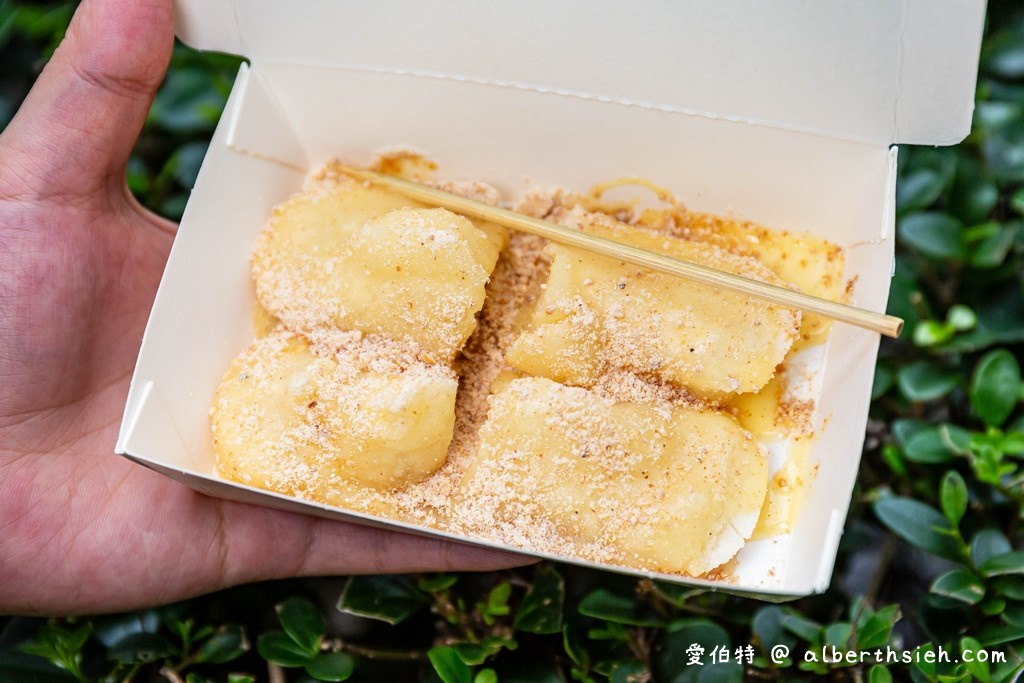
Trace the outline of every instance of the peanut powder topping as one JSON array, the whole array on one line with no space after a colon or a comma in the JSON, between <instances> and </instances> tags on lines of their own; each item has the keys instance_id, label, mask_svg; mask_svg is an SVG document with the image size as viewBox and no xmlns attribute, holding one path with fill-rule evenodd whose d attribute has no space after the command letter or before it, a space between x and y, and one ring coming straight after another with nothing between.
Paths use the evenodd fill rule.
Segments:
<instances>
[{"instance_id":1,"label":"peanut powder topping","mask_svg":"<svg viewBox=\"0 0 1024 683\"><path fill-rule=\"evenodd\" d=\"M777 372L800 335L814 334L794 311L687 283L423 205L349 179L330 165L312 175L307 189L277 207L253 250L252 267L259 301L280 324L242 353L231 366L213 402L211 418L219 472L232 480L322 503L562 557L695 576L724 566L752 534L769 487L767 449L742 423L754 402L736 399L778 388ZM755 254L734 224L718 235L711 219L675 206L661 213L600 205L598 198L534 189L513 209L571 227L775 284L787 284L777 263L784 261L761 226L743 227L764 246ZM394 152L376 164L463 196L500 205L498 191L480 182L428 181L431 165L412 153ZM807 432L813 402L790 400L778 391L774 424ZM840 282L841 253L814 246L821 282Z\"/></svg>"}]
</instances>

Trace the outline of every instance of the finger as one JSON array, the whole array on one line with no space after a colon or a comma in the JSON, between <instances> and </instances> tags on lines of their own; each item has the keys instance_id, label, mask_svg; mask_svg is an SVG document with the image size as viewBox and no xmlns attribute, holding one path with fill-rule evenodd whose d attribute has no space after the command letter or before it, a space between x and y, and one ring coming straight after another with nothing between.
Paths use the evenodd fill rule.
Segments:
<instances>
[{"instance_id":1,"label":"finger","mask_svg":"<svg viewBox=\"0 0 1024 683\"><path fill-rule=\"evenodd\" d=\"M0 169L0 195L40 197L52 196L77 197L95 196L98 189L122 193L125 166L168 64L173 46L173 12L171 0L82 0L65 37L12 122L0 138Z\"/></svg>"},{"instance_id":2,"label":"finger","mask_svg":"<svg viewBox=\"0 0 1024 683\"><path fill-rule=\"evenodd\" d=\"M537 559L508 552L365 526L310 517L222 501L224 584L229 585L283 577L379 573L400 573L434 571L483 571L507 568L535 563ZM271 542L276 551L269 558L266 549Z\"/></svg>"}]
</instances>

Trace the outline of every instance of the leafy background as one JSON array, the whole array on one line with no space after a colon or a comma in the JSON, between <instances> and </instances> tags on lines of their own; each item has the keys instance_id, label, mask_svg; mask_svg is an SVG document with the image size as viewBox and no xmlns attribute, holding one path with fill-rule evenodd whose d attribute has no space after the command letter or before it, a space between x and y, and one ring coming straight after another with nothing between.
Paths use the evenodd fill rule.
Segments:
<instances>
[{"instance_id":1,"label":"leafy background","mask_svg":"<svg viewBox=\"0 0 1024 683\"><path fill-rule=\"evenodd\" d=\"M155 681L438 680L455 683L590 681L893 680L936 681L1015 680L1024 669L1024 537L1021 527L1024 498L1024 387L1020 364L1024 325L1024 11L1016 1L992 0L983 50L973 132L963 144L948 148L903 148L897 195L897 267L888 309L908 322L900 341L882 340L863 461L833 580L829 592L780 606L553 564L486 574L389 576L297 580L245 586L174 605L119 615L46 619L0 616L0 681ZM178 48L129 168L129 185L144 203L170 218L179 218L238 66L238 59ZM5 126L65 31L75 2L0 2L0 127ZM803 653L833 646L841 653L888 646L918 655L915 663L807 662ZM1006 662L954 663L961 650L1002 652ZM951 662L928 662L925 650L951 652ZM790 649L788 659L774 663L768 654L779 644Z\"/></svg>"}]
</instances>

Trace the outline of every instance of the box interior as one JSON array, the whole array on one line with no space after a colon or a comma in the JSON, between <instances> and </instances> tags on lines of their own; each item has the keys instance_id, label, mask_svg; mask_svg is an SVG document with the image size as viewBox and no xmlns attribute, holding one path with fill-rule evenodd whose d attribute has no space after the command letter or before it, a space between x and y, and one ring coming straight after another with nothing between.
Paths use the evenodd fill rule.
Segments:
<instances>
[{"instance_id":1,"label":"box interior","mask_svg":"<svg viewBox=\"0 0 1024 683\"><path fill-rule=\"evenodd\" d=\"M880 312L885 306L892 267L896 142L953 143L968 132L984 0L838 0L834 2L723 0L690 3L650 2L642 9L611 2L495 3L388 0L360 5L313 0L285 4L268 0L176 0L179 35L193 46L244 54L253 62L242 67L182 222L143 342L116 451L212 495L326 516L402 527L222 481L214 476L208 414L211 397L229 363L251 340L255 302L248 264L250 247L274 205L301 187L309 170L337 156L364 165L380 150L397 146L418 150L439 164L439 178L483 180L513 199L532 184L582 190L596 182L639 175L666 187L691 208L750 219L775 229L816 233L846 248L846 278L855 278L854 304ZM716 582L661 578L777 599L826 589L858 467L877 349L878 335L837 323L827 344L817 350L817 438L810 458L818 473L792 533L746 545L730 580Z\"/></svg>"},{"instance_id":2,"label":"box interior","mask_svg":"<svg viewBox=\"0 0 1024 683\"><path fill-rule=\"evenodd\" d=\"M891 266L891 224L877 198L890 194L894 155L886 147L684 113L635 109L627 105L406 75L383 76L344 69L262 65L243 70L192 197L146 335L119 451L172 472L214 477L208 418L208 402L229 362L251 339L254 299L248 265L249 249L273 205L301 187L308 169L344 151L347 160L365 164L379 148L406 143L438 161L442 177L483 179L514 198L531 182L577 188L620 175L642 174L666 186L692 207L754 219L775 228L819 233L847 248L848 277L857 277L856 304L877 310L883 309ZM788 596L825 588L832 555L824 553L826 567L790 559L818 556L837 542L856 471L878 336L837 324L822 361L822 396L816 421L824 426L812 455L820 470L798 525L792 535L748 544L737 566L734 588ZM452 136L451 122L468 121L463 135ZM268 494L243 490L243 499L264 501ZM204 482L221 496L231 484Z\"/></svg>"}]
</instances>

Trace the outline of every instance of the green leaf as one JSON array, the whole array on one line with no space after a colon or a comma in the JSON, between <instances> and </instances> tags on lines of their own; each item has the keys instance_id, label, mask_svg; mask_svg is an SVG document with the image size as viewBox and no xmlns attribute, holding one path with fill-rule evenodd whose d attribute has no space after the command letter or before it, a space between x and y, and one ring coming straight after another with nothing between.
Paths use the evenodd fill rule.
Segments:
<instances>
[{"instance_id":1,"label":"green leaf","mask_svg":"<svg viewBox=\"0 0 1024 683\"><path fill-rule=\"evenodd\" d=\"M143 632L156 633L161 627L161 615L155 610L149 609L136 612L94 618L94 634L97 640L109 648L128 635Z\"/></svg>"},{"instance_id":2,"label":"green leaf","mask_svg":"<svg viewBox=\"0 0 1024 683\"><path fill-rule=\"evenodd\" d=\"M664 622L650 607L640 604L633 598L616 594L604 589L599 589L587 595L580 603L578 609L583 615L616 623L637 626L661 626Z\"/></svg>"},{"instance_id":3,"label":"green leaf","mask_svg":"<svg viewBox=\"0 0 1024 683\"><path fill-rule=\"evenodd\" d=\"M970 553L973 564L979 567L992 558L1012 551L1012 547L1006 536L997 529L985 529L976 533L971 540Z\"/></svg>"},{"instance_id":4,"label":"green leaf","mask_svg":"<svg viewBox=\"0 0 1024 683\"><path fill-rule=\"evenodd\" d=\"M654 582L654 589L658 595L676 607L681 608L691 599L697 596L708 593L707 589L699 588L677 584L662 582Z\"/></svg>"},{"instance_id":5,"label":"green leaf","mask_svg":"<svg viewBox=\"0 0 1024 683\"><path fill-rule=\"evenodd\" d=\"M902 394L910 401L919 402L935 400L948 394L959 382L958 374L927 360L920 360L901 367L897 372L896 381Z\"/></svg>"},{"instance_id":6,"label":"green leaf","mask_svg":"<svg viewBox=\"0 0 1024 683\"><path fill-rule=\"evenodd\" d=\"M988 595L978 606L982 613L988 616L1002 615L1007 606L1006 600L995 595Z\"/></svg>"},{"instance_id":7,"label":"green leaf","mask_svg":"<svg viewBox=\"0 0 1024 683\"><path fill-rule=\"evenodd\" d=\"M758 640L763 652L768 653L775 645L785 645L792 648L796 641L784 630L784 623L786 616L786 611L781 607L774 604L758 609L751 622L751 630Z\"/></svg>"},{"instance_id":8,"label":"green leaf","mask_svg":"<svg viewBox=\"0 0 1024 683\"><path fill-rule=\"evenodd\" d=\"M1015 463L1008 461L1004 461L1004 454L994 446L981 440L972 441L972 445L970 463L976 477L979 481L999 487L1001 481L1004 476L1014 473L1017 468Z\"/></svg>"},{"instance_id":9,"label":"green leaf","mask_svg":"<svg viewBox=\"0 0 1024 683\"><path fill-rule=\"evenodd\" d=\"M485 647L478 643L456 643L453 647L463 662L470 666L474 666L482 664L491 656L501 649L500 647L496 648Z\"/></svg>"},{"instance_id":10,"label":"green leaf","mask_svg":"<svg viewBox=\"0 0 1024 683\"><path fill-rule=\"evenodd\" d=\"M1024 215L1024 188L1020 188L1011 195L1009 202L1010 208L1020 215Z\"/></svg>"},{"instance_id":11,"label":"green leaf","mask_svg":"<svg viewBox=\"0 0 1024 683\"><path fill-rule=\"evenodd\" d=\"M958 455L967 455L970 451L971 445L972 433L968 430L953 424L941 424L938 429L941 440L949 452Z\"/></svg>"},{"instance_id":12,"label":"green leaf","mask_svg":"<svg viewBox=\"0 0 1024 683\"><path fill-rule=\"evenodd\" d=\"M184 214L188 199L188 194L182 193L171 197L159 205L159 213L168 218L176 221L181 219Z\"/></svg>"},{"instance_id":13,"label":"green leaf","mask_svg":"<svg viewBox=\"0 0 1024 683\"><path fill-rule=\"evenodd\" d=\"M511 583L507 581L503 581L496 586L490 591L486 608L488 614L499 616L507 615L510 610L508 605L508 601L511 595Z\"/></svg>"},{"instance_id":14,"label":"green leaf","mask_svg":"<svg viewBox=\"0 0 1024 683\"><path fill-rule=\"evenodd\" d=\"M314 679L321 681L343 681L348 679L353 673L355 662L353 658L344 652L321 652L312 661L305 666L305 672Z\"/></svg>"},{"instance_id":15,"label":"green leaf","mask_svg":"<svg viewBox=\"0 0 1024 683\"><path fill-rule=\"evenodd\" d=\"M982 70L1007 80L1016 80L1024 76L1024 42L1020 39L1017 31L1009 28L997 33L986 40L982 51L981 64Z\"/></svg>"},{"instance_id":16,"label":"green leaf","mask_svg":"<svg viewBox=\"0 0 1024 683\"><path fill-rule=\"evenodd\" d=\"M353 576L348 579L338 604L338 609L349 614L379 620L393 625L400 623L419 611L430 602L429 598L405 576Z\"/></svg>"},{"instance_id":17,"label":"green leaf","mask_svg":"<svg viewBox=\"0 0 1024 683\"><path fill-rule=\"evenodd\" d=\"M698 683L742 683L746 680L744 668L742 664L734 662L724 662L714 663L708 666L701 668L697 679Z\"/></svg>"},{"instance_id":18,"label":"green leaf","mask_svg":"<svg viewBox=\"0 0 1024 683\"><path fill-rule=\"evenodd\" d=\"M899 214L924 209L935 202L945 188L945 179L936 171L930 168L924 168L908 173L899 179L896 188L896 209Z\"/></svg>"},{"instance_id":19,"label":"green leaf","mask_svg":"<svg viewBox=\"0 0 1024 683\"><path fill-rule=\"evenodd\" d=\"M913 327L912 340L914 345L921 348L925 348L939 345L947 341L955 334L955 330L948 323L931 320L923 320Z\"/></svg>"},{"instance_id":20,"label":"green leaf","mask_svg":"<svg viewBox=\"0 0 1024 683\"><path fill-rule=\"evenodd\" d=\"M243 629L238 626L224 626L203 643L196 654L196 661L200 663L219 664L231 661L248 651L249 645Z\"/></svg>"},{"instance_id":21,"label":"green leaf","mask_svg":"<svg viewBox=\"0 0 1024 683\"><path fill-rule=\"evenodd\" d=\"M1008 625L1000 625L998 626L982 626L976 630L975 636L980 644L984 647L988 648L1018 641L1024 640L1024 626Z\"/></svg>"},{"instance_id":22,"label":"green leaf","mask_svg":"<svg viewBox=\"0 0 1024 683\"><path fill-rule=\"evenodd\" d=\"M89 623L84 623L72 632L66 632L62 639L62 645L67 651L72 653L80 651L85 644L92 632L92 625Z\"/></svg>"},{"instance_id":23,"label":"green leaf","mask_svg":"<svg viewBox=\"0 0 1024 683\"><path fill-rule=\"evenodd\" d=\"M892 675L886 667L881 665L874 665L869 669L868 676L868 683L892 683L893 679Z\"/></svg>"},{"instance_id":24,"label":"green leaf","mask_svg":"<svg viewBox=\"0 0 1024 683\"><path fill-rule=\"evenodd\" d=\"M934 644L930 643L926 643L915 648L912 653L913 670L919 672L925 676L925 680L930 681L936 681L937 667L936 661L937 657ZM933 653L927 657L926 653ZM917 677L913 677L917 680Z\"/></svg>"},{"instance_id":25,"label":"green leaf","mask_svg":"<svg viewBox=\"0 0 1024 683\"><path fill-rule=\"evenodd\" d=\"M650 679L650 674L642 663L633 659L633 661L619 662L614 663L610 672L609 683L633 683Z\"/></svg>"},{"instance_id":26,"label":"green leaf","mask_svg":"<svg viewBox=\"0 0 1024 683\"><path fill-rule=\"evenodd\" d=\"M862 650L884 647L889 641L893 628L900 617L898 605L889 605L880 609L868 618L857 629L857 647Z\"/></svg>"},{"instance_id":27,"label":"green leaf","mask_svg":"<svg viewBox=\"0 0 1024 683\"><path fill-rule=\"evenodd\" d=\"M1020 601L1024 601L1024 576L1018 575L1007 575L989 578L988 582L992 591L1007 599Z\"/></svg>"},{"instance_id":28,"label":"green leaf","mask_svg":"<svg viewBox=\"0 0 1024 683\"><path fill-rule=\"evenodd\" d=\"M186 144L177 149L168 161L168 171L181 187L190 190L195 186L201 166L206 154L208 146L206 142L195 142Z\"/></svg>"},{"instance_id":29,"label":"green leaf","mask_svg":"<svg viewBox=\"0 0 1024 683\"><path fill-rule=\"evenodd\" d=\"M903 457L900 452L899 448L892 444L884 444L880 454L882 459L889 468L898 476L906 476L907 472L906 464Z\"/></svg>"},{"instance_id":30,"label":"green leaf","mask_svg":"<svg viewBox=\"0 0 1024 683\"><path fill-rule=\"evenodd\" d=\"M73 683L76 679L73 674L57 666L43 656L31 653L10 650L0 649L0 679L7 683Z\"/></svg>"},{"instance_id":31,"label":"green leaf","mask_svg":"<svg viewBox=\"0 0 1024 683\"><path fill-rule=\"evenodd\" d=\"M542 565L535 575L530 589L519 606L513 624L516 630L539 634L559 633L562 627L562 613L564 601L564 580L557 570L550 565Z\"/></svg>"},{"instance_id":32,"label":"green leaf","mask_svg":"<svg viewBox=\"0 0 1024 683\"><path fill-rule=\"evenodd\" d=\"M980 661L977 655L983 648L977 640L969 637L965 637L960 640L960 651L961 655L960 659L964 666L972 675L974 680L984 683L989 683L990 679L990 670L987 662ZM966 657L962 655L972 652L972 656Z\"/></svg>"},{"instance_id":33,"label":"green leaf","mask_svg":"<svg viewBox=\"0 0 1024 683\"><path fill-rule=\"evenodd\" d=\"M1017 663L1010 659L1010 662L998 668L996 681L999 683L1017 683L1024 672L1024 662Z\"/></svg>"},{"instance_id":34,"label":"green leaf","mask_svg":"<svg viewBox=\"0 0 1024 683\"><path fill-rule=\"evenodd\" d=\"M196 639L193 633L195 623L193 618L188 618L183 620L179 620L173 617L166 617L165 622L169 630L175 634L186 648Z\"/></svg>"},{"instance_id":35,"label":"green leaf","mask_svg":"<svg viewBox=\"0 0 1024 683\"><path fill-rule=\"evenodd\" d=\"M256 679L252 676L248 674L233 673L229 673L227 679L227 683L256 683Z\"/></svg>"},{"instance_id":36,"label":"green leaf","mask_svg":"<svg viewBox=\"0 0 1024 683\"><path fill-rule=\"evenodd\" d=\"M713 662L712 654L723 649L731 652L731 641L727 632L719 625L705 618L687 618L674 621L667 627L663 638L664 649L658 660L658 669L668 672L686 671L692 652L698 655L706 667ZM699 653L695 650L687 651L692 645L701 649ZM691 665L691 669L700 668Z\"/></svg>"},{"instance_id":37,"label":"green leaf","mask_svg":"<svg viewBox=\"0 0 1024 683\"><path fill-rule=\"evenodd\" d=\"M431 648L428 652L428 657L436 672L444 683L472 683L472 672L470 668L460 657L454 647L444 646Z\"/></svg>"},{"instance_id":38,"label":"green leaf","mask_svg":"<svg viewBox=\"0 0 1024 683\"><path fill-rule=\"evenodd\" d=\"M563 639L562 637L564 651L577 666L587 668L590 663L589 653L586 649L574 630L569 625L565 625L562 631Z\"/></svg>"},{"instance_id":39,"label":"green leaf","mask_svg":"<svg viewBox=\"0 0 1024 683\"><path fill-rule=\"evenodd\" d=\"M1004 601L1003 609L998 612L1001 619L1009 625L1020 626L1024 626L1024 602L1014 602L1006 605Z\"/></svg>"},{"instance_id":40,"label":"green leaf","mask_svg":"<svg viewBox=\"0 0 1024 683\"><path fill-rule=\"evenodd\" d=\"M852 624L844 622L839 622L830 624L824 627L822 633L825 644L832 646L842 651L849 650L853 645L853 633Z\"/></svg>"},{"instance_id":41,"label":"green leaf","mask_svg":"<svg viewBox=\"0 0 1024 683\"><path fill-rule=\"evenodd\" d=\"M977 161L967 156L961 156L954 181L948 196L948 209L968 225L973 225L986 219L998 204L1000 195L998 186L988 175Z\"/></svg>"},{"instance_id":42,"label":"green leaf","mask_svg":"<svg viewBox=\"0 0 1024 683\"><path fill-rule=\"evenodd\" d=\"M949 599L969 605L977 604L985 595L985 587L980 578L964 568L957 568L946 573L936 579L931 586L931 592Z\"/></svg>"},{"instance_id":43,"label":"green leaf","mask_svg":"<svg viewBox=\"0 0 1024 683\"><path fill-rule=\"evenodd\" d=\"M136 633L127 636L108 649L107 656L126 665L155 662L177 653L176 648L164 637L151 633Z\"/></svg>"},{"instance_id":44,"label":"green leaf","mask_svg":"<svg viewBox=\"0 0 1024 683\"><path fill-rule=\"evenodd\" d=\"M903 451L906 459L914 462L926 464L936 464L951 461L953 457L939 427L931 426L917 432L906 440Z\"/></svg>"},{"instance_id":45,"label":"green leaf","mask_svg":"<svg viewBox=\"0 0 1024 683\"><path fill-rule=\"evenodd\" d=\"M989 577L1024 574L1024 551L1014 551L992 557L984 562L979 569L983 576Z\"/></svg>"},{"instance_id":46,"label":"green leaf","mask_svg":"<svg viewBox=\"0 0 1024 683\"><path fill-rule=\"evenodd\" d=\"M283 632L276 631L261 635L257 642L257 650L263 659L283 667L297 667L304 666L312 660L316 653L312 653L298 645L290 636Z\"/></svg>"},{"instance_id":47,"label":"green leaf","mask_svg":"<svg viewBox=\"0 0 1024 683\"><path fill-rule=\"evenodd\" d=\"M885 394L892 386L894 382L894 376L892 372L884 368L880 365L876 365L875 369L871 394L872 400L876 400Z\"/></svg>"},{"instance_id":48,"label":"green leaf","mask_svg":"<svg viewBox=\"0 0 1024 683\"><path fill-rule=\"evenodd\" d=\"M321 613L313 603L303 598L294 597L286 600L277 606L278 617L285 632L302 650L312 655L319 653L319 646L324 634L325 626Z\"/></svg>"},{"instance_id":49,"label":"green leaf","mask_svg":"<svg viewBox=\"0 0 1024 683\"><path fill-rule=\"evenodd\" d=\"M1024 454L1024 433L1017 431L1012 431L1004 436L999 443L999 448L1005 453L1013 455L1020 455Z\"/></svg>"},{"instance_id":50,"label":"green leaf","mask_svg":"<svg viewBox=\"0 0 1024 683\"><path fill-rule=\"evenodd\" d=\"M484 663L503 649L514 650L518 647L515 640L498 636L490 636L477 643L459 643L452 646L464 663L473 667Z\"/></svg>"},{"instance_id":51,"label":"green leaf","mask_svg":"<svg viewBox=\"0 0 1024 683\"><path fill-rule=\"evenodd\" d=\"M956 336L943 346L944 353L966 353L980 351L998 344L1010 344L1024 340L1024 295L1019 287L1004 287L991 288L976 295L973 300L973 307L978 317L978 322L974 329Z\"/></svg>"},{"instance_id":52,"label":"green leaf","mask_svg":"<svg viewBox=\"0 0 1024 683\"><path fill-rule=\"evenodd\" d=\"M922 306L923 298L915 273L917 266L917 261L916 257L896 253L896 270L893 276L886 308L889 313L906 320L906 329L910 330L917 324L920 319L930 317L929 312Z\"/></svg>"},{"instance_id":53,"label":"green leaf","mask_svg":"<svg viewBox=\"0 0 1024 683\"><path fill-rule=\"evenodd\" d=\"M999 426L1007 419L1014 408L1021 393L1022 380L1020 367L1015 357L1007 349L997 349L986 354L976 365L971 380L969 391L970 400L975 413L988 425Z\"/></svg>"},{"instance_id":54,"label":"green leaf","mask_svg":"<svg viewBox=\"0 0 1024 683\"><path fill-rule=\"evenodd\" d=\"M149 116L149 121L167 131L181 135L212 131L227 99L215 88L212 80L214 76L206 70L198 68L180 68L170 70L164 83L158 92Z\"/></svg>"},{"instance_id":55,"label":"green leaf","mask_svg":"<svg viewBox=\"0 0 1024 683\"><path fill-rule=\"evenodd\" d=\"M923 255L940 260L963 260L968 253L962 238L963 223L958 219L945 213L935 212L919 212L905 215L899 223L897 233L902 242Z\"/></svg>"},{"instance_id":56,"label":"green leaf","mask_svg":"<svg viewBox=\"0 0 1024 683\"><path fill-rule=\"evenodd\" d=\"M1017 230L1010 226L1003 227L998 223L992 222L983 225L994 229L991 233L971 245L969 261L972 267L980 269L992 269L1002 265L1015 241Z\"/></svg>"},{"instance_id":57,"label":"green leaf","mask_svg":"<svg viewBox=\"0 0 1024 683\"><path fill-rule=\"evenodd\" d=\"M963 553L946 518L931 507L914 499L899 497L888 497L876 501L873 506L873 510L880 521L888 528L910 544L942 557L955 560L963 560Z\"/></svg>"},{"instance_id":58,"label":"green leaf","mask_svg":"<svg viewBox=\"0 0 1024 683\"><path fill-rule=\"evenodd\" d=\"M960 304L954 304L947 312L946 321L955 331L966 331L972 329L977 323L977 315L970 307Z\"/></svg>"},{"instance_id":59,"label":"green leaf","mask_svg":"<svg viewBox=\"0 0 1024 683\"><path fill-rule=\"evenodd\" d=\"M1012 118L1008 124L991 131L982 144L982 149L985 160L997 180L1007 183L1015 183L1024 180L1024 126L1020 126L1021 118L1021 107L1017 105L1012 105L1015 122Z\"/></svg>"},{"instance_id":60,"label":"green leaf","mask_svg":"<svg viewBox=\"0 0 1024 683\"><path fill-rule=\"evenodd\" d=\"M477 672L473 680L473 683L498 683L499 680L497 674L494 669L486 668Z\"/></svg>"},{"instance_id":61,"label":"green leaf","mask_svg":"<svg viewBox=\"0 0 1024 683\"><path fill-rule=\"evenodd\" d=\"M968 503L968 494L966 484L962 476L954 470L948 470L944 476L940 488L940 503L944 514L952 525L957 526L966 512Z\"/></svg>"},{"instance_id":62,"label":"green leaf","mask_svg":"<svg viewBox=\"0 0 1024 683\"><path fill-rule=\"evenodd\" d=\"M783 628L799 637L803 640L810 642L816 641L821 634L823 627L815 621L809 619L792 609L786 609L782 623Z\"/></svg>"},{"instance_id":63,"label":"green leaf","mask_svg":"<svg viewBox=\"0 0 1024 683\"><path fill-rule=\"evenodd\" d=\"M24 653L37 655L45 658L55 665L70 672L79 680L84 680L81 669L83 659L81 649L91 631L91 625L87 622L73 632L51 625L45 625L40 628L35 640L21 645L19 649Z\"/></svg>"},{"instance_id":64,"label":"green leaf","mask_svg":"<svg viewBox=\"0 0 1024 683\"><path fill-rule=\"evenodd\" d=\"M458 579L457 575L451 574L440 573L434 576L422 578L416 584L417 588L421 591L430 593L443 591L453 586L457 583Z\"/></svg>"}]
</instances>

